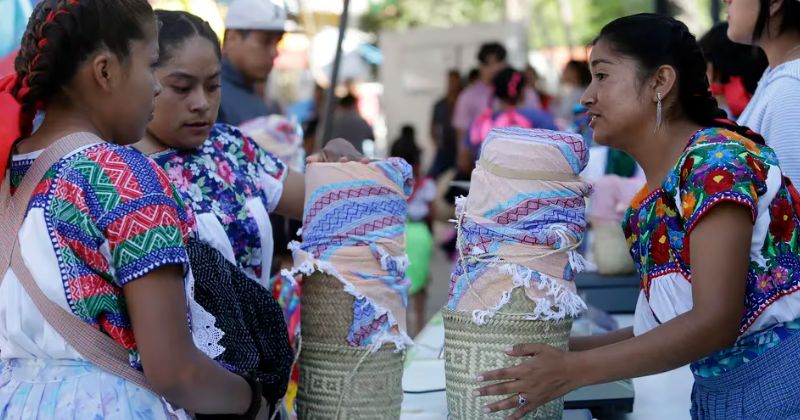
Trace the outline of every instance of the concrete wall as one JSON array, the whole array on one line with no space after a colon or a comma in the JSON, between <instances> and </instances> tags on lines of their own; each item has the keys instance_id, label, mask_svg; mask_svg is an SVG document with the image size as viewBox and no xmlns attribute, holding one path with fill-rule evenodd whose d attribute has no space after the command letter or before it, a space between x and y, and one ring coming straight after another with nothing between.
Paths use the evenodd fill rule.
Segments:
<instances>
[{"instance_id":1,"label":"concrete wall","mask_svg":"<svg viewBox=\"0 0 800 420\"><path fill-rule=\"evenodd\" d=\"M428 132L433 104L445 93L447 70L457 67L464 75L472 68L477 67L477 53L481 43L493 41L504 43L509 52L509 62L517 68L525 66L527 58L527 28L515 23L500 23L441 29L428 28L396 32L384 32L380 34L379 45L384 54L384 60L380 69L380 80L384 87L383 105L387 127L387 144L379 144L379 152L386 149L397 136L402 125L409 123L416 127L418 145L425 150L424 162L428 164L432 160L433 144Z\"/></svg>"}]
</instances>

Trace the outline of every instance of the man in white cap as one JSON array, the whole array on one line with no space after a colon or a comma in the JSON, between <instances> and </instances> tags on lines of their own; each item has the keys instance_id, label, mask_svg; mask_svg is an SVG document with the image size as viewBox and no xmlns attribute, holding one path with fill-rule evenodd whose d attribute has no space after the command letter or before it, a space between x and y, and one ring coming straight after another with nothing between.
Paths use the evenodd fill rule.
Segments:
<instances>
[{"instance_id":1,"label":"man in white cap","mask_svg":"<svg viewBox=\"0 0 800 420\"><path fill-rule=\"evenodd\" d=\"M273 63L278 54L277 46L286 31L287 13L282 0L235 0L230 4L225 20L226 29L223 42L222 83L222 98L218 121L237 126L252 119L282 112L277 106L270 106L255 92L255 85L266 81L273 67Z\"/></svg>"}]
</instances>

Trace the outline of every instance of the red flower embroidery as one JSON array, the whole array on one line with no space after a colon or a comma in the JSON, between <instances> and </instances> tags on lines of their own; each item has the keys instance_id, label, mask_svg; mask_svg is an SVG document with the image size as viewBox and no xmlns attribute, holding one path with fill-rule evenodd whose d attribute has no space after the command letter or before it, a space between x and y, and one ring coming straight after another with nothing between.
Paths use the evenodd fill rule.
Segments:
<instances>
[{"instance_id":1,"label":"red flower embroidery","mask_svg":"<svg viewBox=\"0 0 800 420\"><path fill-rule=\"evenodd\" d=\"M244 138L242 142L242 150L245 156L249 162L255 162L256 158L256 152L252 141L248 138Z\"/></svg>"},{"instance_id":2,"label":"red flower embroidery","mask_svg":"<svg viewBox=\"0 0 800 420\"><path fill-rule=\"evenodd\" d=\"M670 243L666 225L667 224L661 223L653 234L651 245L651 249L654 265L660 265L670 262Z\"/></svg>"},{"instance_id":3,"label":"red flower embroidery","mask_svg":"<svg viewBox=\"0 0 800 420\"><path fill-rule=\"evenodd\" d=\"M729 171L721 168L711 170L706 176L704 182L704 188L707 194L711 195L722 192L730 191L734 184L733 174Z\"/></svg>"},{"instance_id":4,"label":"red flower embroidery","mask_svg":"<svg viewBox=\"0 0 800 420\"><path fill-rule=\"evenodd\" d=\"M785 242L789 242L793 235L795 226L794 221L794 214L793 209L788 200L782 198L773 203L770 209L771 220L769 228L770 232L775 238Z\"/></svg>"},{"instance_id":5,"label":"red flower embroidery","mask_svg":"<svg viewBox=\"0 0 800 420\"><path fill-rule=\"evenodd\" d=\"M746 157L747 164L752 170L756 176L759 181L764 182L767 177L766 169L763 163L754 159L749 153Z\"/></svg>"}]
</instances>

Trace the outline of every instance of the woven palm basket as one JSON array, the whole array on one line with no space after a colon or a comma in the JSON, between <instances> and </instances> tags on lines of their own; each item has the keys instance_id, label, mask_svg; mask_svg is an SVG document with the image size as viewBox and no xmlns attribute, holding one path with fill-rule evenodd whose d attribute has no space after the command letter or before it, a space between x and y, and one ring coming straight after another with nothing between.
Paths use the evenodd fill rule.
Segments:
<instances>
[{"instance_id":1,"label":"woven palm basket","mask_svg":"<svg viewBox=\"0 0 800 420\"><path fill-rule=\"evenodd\" d=\"M456 420L491 419L505 419L512 411L486 414L480 410L487 404L507 398L495 396L473 397L471 392L479 386L475 380L479 373L517 365L522 360L506 356L505 350L508 346L523 343L544 343L566 351L573 319L553 321L536 321L526 320L522 317L508 314L533 312L535 304L524 297L522 289L517 289L513 292L511 301L483 325L479 326L474 323L470 315L444 309L446 389L448 409L451 419ZM524 419L550 420L563 418L563 398L545 404L527 415Z\"/></svg>"},{"instance_id":2,"label":"woven palm basket","mask_svg":"<svg viewBox=\"0 0 800 420\"><path fill-rule=\"evenodd\" d=\"M368 349L350 347L345 340L353 320L354 297L342 290L342 284L334 277L318 272L304 279L301 300L302 314L301 323L302 345L299 360L299 385L297 397L297 407L298 417L304 420L399 419L403 394L402 388L403 354L394 352L395 346L387 343L377 352L370 354Z\"/></svg>"}]
</instances>

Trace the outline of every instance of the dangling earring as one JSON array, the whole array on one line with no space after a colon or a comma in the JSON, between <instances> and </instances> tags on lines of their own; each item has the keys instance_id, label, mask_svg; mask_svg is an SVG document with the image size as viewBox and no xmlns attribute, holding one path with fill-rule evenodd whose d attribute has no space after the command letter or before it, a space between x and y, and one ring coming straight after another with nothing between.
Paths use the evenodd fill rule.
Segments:
<instances>
[{"instance_id":1,"label":"dangling earring","mask_svg":"<svg viewBox=\"0 0 800 420\"><path fill-rule=\"evenodd\" d=\"M659 91L657 94L657 102L656 123L654 133L657 132L660 127L662 120L662 95Z\"/></svg>"}]
</instances>

